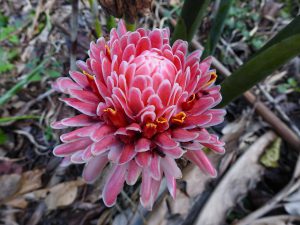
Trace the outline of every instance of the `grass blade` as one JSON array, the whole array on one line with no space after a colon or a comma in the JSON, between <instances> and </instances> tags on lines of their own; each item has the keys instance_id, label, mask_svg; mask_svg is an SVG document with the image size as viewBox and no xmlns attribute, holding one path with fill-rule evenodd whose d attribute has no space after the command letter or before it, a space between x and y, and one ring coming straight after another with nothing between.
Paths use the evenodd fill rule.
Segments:
<instances>
[{"instance_id":1,"label":"grass blade","mask_svg":"<svg viewBox=\"0 0 300 225\"><path fill-rule=\"evenodd\" d=\"M210 32L205 48L204 53L204 57L208 56L209 55L213 55L216 47L219 40L226 21L227 16L230 9L234 1L235 0L221 0L221 1L214 19L213 22L212 28L211 28Z\"/></svg>"},{"instance_id":2,"label":"grass blade","mask_svg":"<svg viewBox=\"0 0 300 225\"><path fill-rule=\"evenodd\" d=\"M9 90L2 96L0 98L0 106L4 105L7 101L8 101L17 93L27 84L30 82L31 78L35 76L44 66L48 60L49 59L46 59L43 61L28 74L24 77L24 79L20 81Z\"/></svg>"}]
</instances>

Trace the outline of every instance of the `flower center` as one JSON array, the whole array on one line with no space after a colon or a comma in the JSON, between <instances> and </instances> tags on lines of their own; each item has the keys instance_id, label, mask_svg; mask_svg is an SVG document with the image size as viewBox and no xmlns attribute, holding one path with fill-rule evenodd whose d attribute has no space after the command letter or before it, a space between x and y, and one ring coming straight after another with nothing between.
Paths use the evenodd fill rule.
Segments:
<instances>
[{"instance_id":1,"label":"flower center","mask_svg":"<svg viewBox=\"0 0 300 225\"><path fill-rule=\"evenodd\" d=\"M155 75L160 75L163 79L167 79L171 81L171 82L174 81L175 76L177 72L177 70L174 64L170 60L165 57L161 55L161 53L154 51L147 51L149 50L145 51L140 55L134 59L133 59L132 63L136 63L137 65L136 75L148 75L152 77Z\"/></svg>"}]
</instances>

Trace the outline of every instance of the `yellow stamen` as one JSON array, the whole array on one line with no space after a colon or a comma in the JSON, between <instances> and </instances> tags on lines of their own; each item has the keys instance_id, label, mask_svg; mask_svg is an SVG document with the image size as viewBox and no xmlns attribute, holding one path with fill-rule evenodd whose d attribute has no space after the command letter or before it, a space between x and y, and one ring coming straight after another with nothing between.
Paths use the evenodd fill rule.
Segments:
<instances>
[{"instance_id":1,"label":"yellow stamen","mask_svg":"<svg viewBox=\"0 0 300 225\"><path fill-rule=\"evenodd\" d=\"M214 70L210 72L211 77L209 81L205 84L205 88L206 87L215 82L217 78L217 75L215 70Z\"/></svg>"},{"instance_id":2,"label":"yellow stamen","mask_svg":"<svg viewBox=\"0 0 300 225\"><path fill-rule=\"evenodd\" d=\"M182 109L185 111L187 111L192 108L195 102L196 96L197 95L193 94L187 99L187 101L182 103Z\"/></svg>"},{"instance_id":3,"label":"yellow stamen","mask_svg":"<svg viewBox=\"0 0 300 225\"><path fill-rule=\"evenodd\" d=\"M123 113L117 112L118 111L112 108L107 108L103 110L103 111L107 113L109 120L110 118L111 123L117 127L123 127L127 125L127 122L125 116L124 117Z\"/></svg>"},{"instance_id":4,"label":"yellow stamen","mask_svg":"<svg viewBox=\"0 0 300 225\"><path fill-rule=\"evenodd\" d=\"M166 118L162 117L160 117L156 119L156 122L159 124L163 124L168 122Z\"/></svg>"},{"instance_id":5,"label":"yellow stamen","mask_svg":"<svg viewBox=\"0 0 300 225\"><path fill-rule=\"evenodd\" d=\"M186 117L186 114L183 112L179 112L179 113L172 117L172 121L173 123L177 123L182 124L184 121Z\"/></svg>"},{"instance_id":6,"label":"yellow stamen","mask_svg":"<svg viewBox=\"0 0 300 225\"><path fill-rule=\"evenodd\" d=\"M109 46L107 45L105 45L106 52L109 57L111 56L111 52Z\"/></svg>"},{"instance_id":7,"label":"yellow stamen","mask_svg":"<svg viewBox=\"0 0 300 225\"><path fill-rule=\"evenodd\" d=\"M94 76L90 75L88 72L84 71L83 70L83 74L87 76L90 80L94 80Z\"/></svg>"},{"instance_id":8,"label":"yellow stamen","mask_svg":"<svg viewBox=\"0 0 300 225\"><path fill-rule=\"evenodd\" d=\"M112 114L112 115L116 115L117 111L111 108L108 108L103 110L104 112L108 112Z\"/></svg>"},{"instance_id":9,"label":"yellow stamen","mask_svg":"<svg viewBox=\"0 0 300 225\"><path fill-rule=\"evenodd\" d=\"M147 128L152 128L156 129L157 125L151 122L148 122L146 125Z\"/></svg>"}]
</instances>

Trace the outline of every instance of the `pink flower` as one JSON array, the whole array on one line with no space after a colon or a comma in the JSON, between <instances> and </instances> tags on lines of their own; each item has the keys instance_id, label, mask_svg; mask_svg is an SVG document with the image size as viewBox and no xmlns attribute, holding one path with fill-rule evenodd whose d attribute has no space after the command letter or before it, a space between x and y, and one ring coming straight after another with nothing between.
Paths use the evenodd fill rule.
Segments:
<instances>
[{"instance_id":1,"label":"pink flower","mask_svg":"<svg viewBox=\"0 0 300 225\"><path fill-rule=\"evenodd\" d=\"M202 170L212 176L216 176L216 171L204 152L202 147L206 147L217 153L224 153L224 143L215 135L210 133L205 129L223 121L225 113L224 109L212 109L221 101L220 86L215 86L216 75L215 71L210 69L212 59L208 57L199 63L201 51L195 51L188 55L187 51L188 43L178 39L171 48L169 41L169 29L156 29L152 31L140 29L134 32L127 32L122 20L117 29L113 29L110 34L110 40L106 42L103 37L90 44L89 58L84 62L78 60L77 65L82 72L70 71L71 78L65 77L58 78L53 87L57 90L70 96L61 100L81 113L71 118L66 118L52 124L53 128L60 129L71 127L81 127L60 136L62 143L53 150L54 155L65 158L62 164L67 165L71 163L85 163L83 178L88 182L93 182L106 166L111 167L102 195L105 205L110 206L115 204L117 196L121 191L125 182L129 185L135 184L141 175L142 179L140 194L141 205L150 210L157 196L161 181L165 176L170 194L175 198L176 192L176 179L181 178L182 174L175 160L183 157L194 163Z\"/></svg>"}]
</instances>

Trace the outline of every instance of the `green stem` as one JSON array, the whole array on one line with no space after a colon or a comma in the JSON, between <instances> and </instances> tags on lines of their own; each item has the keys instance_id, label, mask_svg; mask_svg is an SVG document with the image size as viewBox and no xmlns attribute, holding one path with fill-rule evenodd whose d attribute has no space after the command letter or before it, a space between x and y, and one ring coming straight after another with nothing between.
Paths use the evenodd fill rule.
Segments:
<instances>
[{"instance_id":1,"label":"green stem","mask_svg":"<svg viewBox=\"0 0 300 225\"><path fill-rule=\"evenodd\" d=\"M107 21L107 27L109 33L111 29L116 27L116 22L114 16L108 16Z\"/></svg>"},{"instance_id":2,"label":"green stem","mask_svg":"<svg viewBox=\"0 0 300 225\"><path fill-rule=\"evenodd\" d=\"M7 117L0 118L0 123L6 123L12 121L18 120L33 119L38 119L42 118L40 116L30 115L23 115L23 116Z\"/></svg>"},{"instance_id":3,"label":"green stem","mask_svg":"<svg viewBox=\"0 0 300 225\"><path fill-rule=\"evenodd\" d=\"M225 24L226 19L228 15L228 13L234 1L235 0L221 0L221 1L214 19L213 22L213 24L209 34L203 55L205 57L209 55L213 55L215 51L217 44L219 40Z\"/></svg>"},{"instance_id":4,"label":"green stem","mask_svg":"<svg viewBox=\"0 0 300 225\"><path fill-rule=\"evenodd\" d=\"M89 5L90 3L91 10L93 17L94 22L94 26L97 37L101 37L102 36L102 32L101 23L99 19L99 15L97 7L97 2L93 0L89 0Z\"/></svg>"},{"instance_id":5,"label":"green stem","mask_svg":"<svg viewBox=\"0 0 300 225\"><path fill-rule=\"evenodd\" d=\"M135 23L130 23L126 21L126 27L128 31L135 31L136 29L136 23L134 22Z\"/></svg>"}]
</instances>

